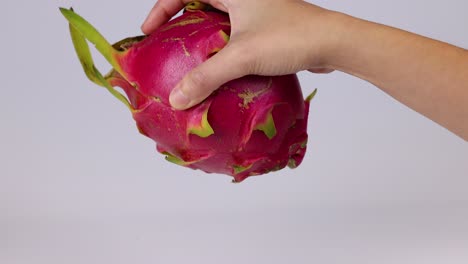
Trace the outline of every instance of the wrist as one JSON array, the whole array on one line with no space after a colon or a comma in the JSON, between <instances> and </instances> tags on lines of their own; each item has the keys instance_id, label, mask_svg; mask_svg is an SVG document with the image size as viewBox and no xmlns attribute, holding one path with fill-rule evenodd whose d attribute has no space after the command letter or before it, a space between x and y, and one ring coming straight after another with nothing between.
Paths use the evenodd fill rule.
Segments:
<instances>
[{"instance_id":1,"label":"wrist","mask_svg":"<svg viewBox=\"0 0 468 264\"><path fill-rule=\"evenodd\" d=\"M359 36L353 31L360 19L338 12L324 9L322 13L318 16L314 16L313 15L309 33L308 35L312 37L308 41L312 43L316 42L321 43L318 47L312 46L314 50L312 50L310 60L312 63L311 67L317 67L338 70L342 70L346 67L346 63L352 55L352 47Z\"/></svg>"}]
</instances>

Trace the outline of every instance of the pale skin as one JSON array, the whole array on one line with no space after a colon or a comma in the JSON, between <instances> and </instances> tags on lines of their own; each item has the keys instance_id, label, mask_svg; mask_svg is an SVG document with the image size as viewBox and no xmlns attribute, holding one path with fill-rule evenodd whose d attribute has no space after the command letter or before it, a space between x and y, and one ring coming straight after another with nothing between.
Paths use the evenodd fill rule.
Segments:
<instances>
[{"instance_id":1,"label":"pale skin","mask_svg":"<svg viewBox=\"0 0 468 264\"><path fill-rule=\"evenodd\" d=\"M402 103L446 128L468 142L468 50L398 29L364 20L322 8L300 0L204 0L202 1L230 14L232 29L231 38L227 46L210 59L187 74L171 93L170 102L175 109L183 110L199 103L224 83L249 74L266 75L281 75L307 70L318 73L326 73L336 70L347 73L368 81ZM144 33L149 34L166 22L187 4L189 0L159 0L149 14L141 29Z\"/></svg>"}]
</instances>

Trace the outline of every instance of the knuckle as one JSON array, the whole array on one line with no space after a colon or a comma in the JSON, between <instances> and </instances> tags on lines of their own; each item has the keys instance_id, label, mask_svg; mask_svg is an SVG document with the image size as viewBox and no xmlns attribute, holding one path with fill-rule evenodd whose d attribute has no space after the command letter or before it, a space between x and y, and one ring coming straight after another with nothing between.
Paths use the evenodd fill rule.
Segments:
<instances>
[{"instance_id":1,"label":"knuckle","mask_svg":"<svg viewBox=\"0 0 468 264\"><path fill-rule=\"evenodd\" d=\"M247 74L253 73L255 57L254 53L252 48L251 48L247 45L233 45L231 54L232 58L231 58L239 68L242 72L244 72L249 73Z\"/></svg>"},{"instance_id":2,"label":"knuckle","mask_svg":"<svg viewBox=\"0 0 468 264\"><path fill-rule=\"evenodd\" d=\"M211 3L214 6L221 6L227 9L229 4L230 4L230 1L228 0L212 0Z\"/></svg>"},{"instance_id":3,"label":"knuckle","mask_svg":"<svg viewBox=\"0 0 468 264\"><path fill-rule=\"evenodd\" d=\"M198 87L198 88L204 85L206 81L206 76L202 71L195 69L197 70L193 70L189 76L193 86Z\"/></svg>"},{"instance_id":4,"label":"knuckle","mask_svg":"<svg viewBox=\"0 0 468 264\"><path fill-rule=\"evenodd\" d=\"M185 80L185 84L182 86L185 88L183 92L187 95L193 98L194 98L198 97L201 91L205 88L206 84L206 75L201 71L197 69L196 69L189 73L189 74Z\"/></svg>"}]
</instances>

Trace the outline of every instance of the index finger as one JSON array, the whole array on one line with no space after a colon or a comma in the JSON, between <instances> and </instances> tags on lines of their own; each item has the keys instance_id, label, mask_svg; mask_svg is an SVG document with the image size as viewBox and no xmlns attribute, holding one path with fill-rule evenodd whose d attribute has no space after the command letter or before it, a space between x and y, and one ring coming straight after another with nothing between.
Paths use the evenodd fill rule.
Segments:
<instances>
[{"instance_id":1,"label":"index finger","mask_svg":"<svg viewBox=\"0 0 468 264\"><path fill-rule=\"evenodd\" d=\"M192 2L201 2L212 5L214 7L225 12L229 12L227 6L224 0L203 0L199 1L187 0L158 0L150 12L148 16L142 26L141 29L145 34L149 34L168 21L176 14L185 7L186 4Z\"/></svg>"},{"instance_id":2,"label":"index finger","mask_svg":"<svg viewBox=\"0 0 468 264\"><path fill-rule=\"evenodd\" d=\"M148 15L146 19L141 28L144 34L150 34L160 26L168 21L176 14L186 6L183 0L158 0ZM185 1L186 3L190 1Z\"/></svg>"}]
</instances>

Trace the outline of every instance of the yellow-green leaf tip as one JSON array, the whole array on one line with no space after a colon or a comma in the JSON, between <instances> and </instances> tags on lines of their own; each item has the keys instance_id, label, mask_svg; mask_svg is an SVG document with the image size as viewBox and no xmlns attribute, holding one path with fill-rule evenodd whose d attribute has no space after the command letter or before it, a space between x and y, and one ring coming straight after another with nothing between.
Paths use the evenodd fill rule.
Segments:
<instances>
[{"instance_id":1,"label":"yellow-green leaf tip","mask_svg":"<svg viewBox=\"0 0 468 264\"><path fill-rule=\"evenodd\" d=\"M315 96L317 92L317 89L315 89L305 100L306 102L310 102Z\"/></svg>"},{"instance_id":2,"label":"yellow-green leaf tip","mask_svg":"<svg viewBox=\"0 0 468 264\"><path fill-rule=\"evenodd\" d=\"M188 132L189 134L193 134L203 138L209 137L210 135L214 134L214 131L210 124L208 120L208 114L209 106L203 113L200 124L196 126L192 126L188 128Z\"/></svg>"},{"instance_id":3,"label":"yellow-green leaf tip","mask_svg":"<svg viewBox=\"0 0 468 264\"><path fill-rule=\"evenodd\" d=\"M263 131L266 136L271 140L275 136L277 132L273 117L272 115L272 111L270 111L267 116L266 121L263 123L258 124L255 128L257 130Z\"/></svg>"},{"instance_id":4,"label":"yellow-green leaf tip","mask_svg":"<svg viewBox=\"0 0 468 264\"><path fill-rule=\"evenodd\" d=\"M235 165L233 165L233 168L234 174L238 174L246 171L250 169L251 167L252 169L253 164L251 164L247 166Z\"/></svg>"}]
</instances>

